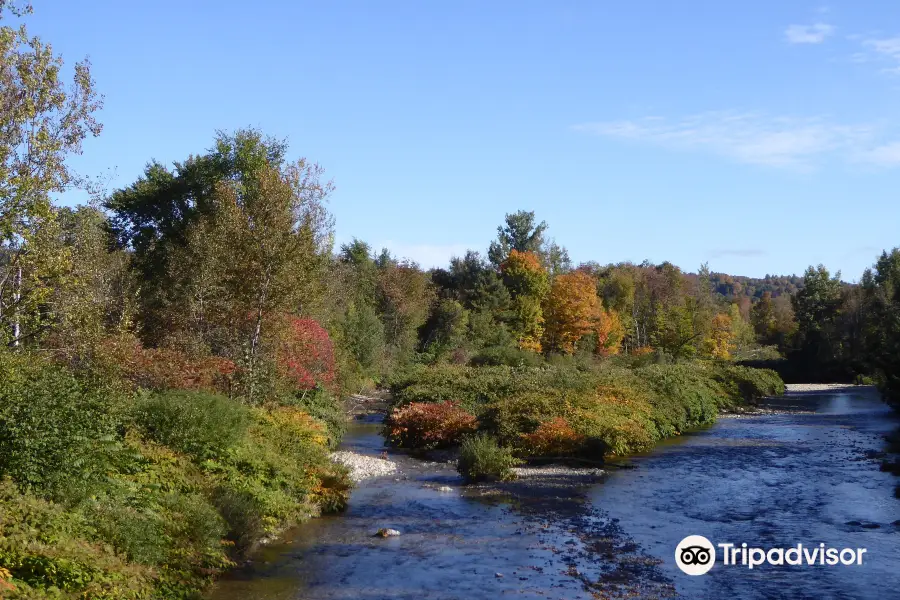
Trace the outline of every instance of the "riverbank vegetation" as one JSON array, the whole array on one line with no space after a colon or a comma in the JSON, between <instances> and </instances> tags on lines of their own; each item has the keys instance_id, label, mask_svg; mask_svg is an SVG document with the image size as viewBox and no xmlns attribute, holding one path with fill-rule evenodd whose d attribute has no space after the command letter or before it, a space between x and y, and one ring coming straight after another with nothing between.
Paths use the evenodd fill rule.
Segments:
<instances>
[{"instance_id":1,"label":"riverbank vegetation","mask_svg":"<svg viewBox=\"0 0 900 600\"><path fill-rule=\"evenodd\" d=\"M546 236L548 225L526 210L508 214L484 255L473 250L432 271L355 238L335 248L333 222L326 205L334 187L317 164L291 155L287 143L252 129L218 132L210 146L170 166L152 161L135 181L112 191L69 167L85 139L102 133L97 117L102 104L86 60L68 71L49 46L8 22L28 13L0 0L0 289L0 595L11 598L196 598L207 583L268 537L314 514L342 509L350 487L345 470L327 458L343 432L345 417L340 398L376 387L390 387L395 405L385 435L397 446L427 449L463 446L462 468L468 479L501 476L518 460L560 456L591 460L648 449L659 440L712 422L721 410L784 390L775 372L743 366L754 360L777 366L848 365L846 374L873 377L895 395L900 333L900 253L885 254L857 287L843 285L820 267L799 278L735 279L702 267L690 274L669 263L572 263L565 248ZM76 188L89 194L88 204L65 207L53 199Z\"/></svg>"}]
</instances>

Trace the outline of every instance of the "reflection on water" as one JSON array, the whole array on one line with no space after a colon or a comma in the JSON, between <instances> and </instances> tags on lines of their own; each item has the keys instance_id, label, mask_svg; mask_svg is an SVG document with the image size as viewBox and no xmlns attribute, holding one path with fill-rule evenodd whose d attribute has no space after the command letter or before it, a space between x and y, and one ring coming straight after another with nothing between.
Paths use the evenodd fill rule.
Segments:
<instances>
[{"instance_id":1,"label":"reflection on water","mask_svg":"<svg viewBox=\"0 0 900 600\"><path fill-rule=\"evenodd\" d=\"M661 569L683 597L692 599L751 598L900 598L900 526L900 502L892 496L896 478L883 472L864 453L882 448L881 435L897 426L895 420L873 394L837 393L796 396L778 400L775 407L807 410L807 414L782 414L724 419L709 429L665 443L651 453L631 460L637 469L614 469L604 482L586 490L563 491L548 503L566 507L583 491L593 503L597 520L611 522L661 562ZM464 492L454 471L446 465L425 464L397 455L403 475L370 482L355 491L346 515L317 519L297 529L284 544L263 551L252 568L224 580L212 596L213 600L259 599L268 600L360 598L592 598L574 572L596 582L600 569L623 552L621 543L591 554L564 527L562 513L531 511L478 498L476 492ZM689 578L674 566L674 549L683 536L699 534L711 540L764 547L804 544L868 548L864 565L857 567L716 567L707 575ZM382 451L377 425L353 427L344 447L374 455ZM401 537L383 540L370 537L380 527L395 527L404 533ZM620 569L605 577L642 578L653 573ZM581 517L582 530L589 528L591 517ZM595 535L591 544L610 539ZM452 493L437 489L449 483Z\"/></svg>"},{"instance_id":2,"label":"reflection on water","mask_svg":"<svg viewBox=\"0 0 900 600\"><path fill-rule=\"evenodd\" d=\"M900 598L900 532L894 522L900 519L900 503L893 496L895 477L879 471L877 462L867 459L865 453L883 447L882 435L897 426L893 417L872 392L850 393L793 396L775 401L776 406L815 411L810 414L789 414L723 419L711 429L665 444L649 455L634 460L637 469L621 472L593 490L591 498L598 507L621 519L620 525L652 554L664 560L663 566L681 594L689 598ZM728 542L766 548L825 543L833 547L868 548L863 566L759 567L753 569L717 566L706 576L692 577L682 574L674 564L674 549L680 540L690 534L703 535L714 543Z\"/></svg>"}]
</instances>

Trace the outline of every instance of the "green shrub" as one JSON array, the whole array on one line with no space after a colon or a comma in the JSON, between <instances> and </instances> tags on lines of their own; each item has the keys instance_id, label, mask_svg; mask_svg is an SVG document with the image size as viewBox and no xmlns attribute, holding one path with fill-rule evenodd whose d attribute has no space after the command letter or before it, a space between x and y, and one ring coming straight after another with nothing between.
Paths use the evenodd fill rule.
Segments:
<instances>
[{"instance_id":1,"label":"green shrub","mask_svg":"<svg viewBox=\"0 0 900 600\"><path fill-rule=\"evenodd\" d=\"M489 481L493 480L506 481L515 479L515 474L511 469L522 462L514 457L511 450L500 446L494 437L481 433L464 439L461 446L458 462L458 471L467 482Z\"/></svg>"},{"instance_id":2,"label":"green shrub","mask_svg":"<svg viewBox=\"0 0 900 600\"><path fill-rule=\"evenodd\" d=\"M636 368L625 368L619 361L607 361L587 367L577 361L554 359L553 363L534 368L501 366L467 367L440 365L410 369L397 375L392 382L395 405L401 407L414 403L437 403L455 399L478 419L480 431L491 434L502 444L525 454L529 453L528 441L542 425L563 418L583 443L569 445L578 455L599 460L605 454L626 454L648 450L661 439L714 422L721 408L760 397L783 393L783 384L776 373L699 361L675 364L650 364Z\"/></svg>"},{"instance_id":3,"label":"green shrub","mask_svg":"<svg viewBox=\"0 0 900 600\"><path fill-rule=\"evenodd\" d=\"M334 449L340 441L346 429L347 421L347 415L339 399L321 386L313 389L294 393L285 404L300 408L310 415L323 423L326 427L330 447Z\"/></svg>"},{"instance_id":4,"label":"green shrub","mask_svg":"<svg viewBox=\"0 0 900 600\"><path fill-rule=\"evenodd\" d=\"M755 368L730 364L718 364L713 369L713 376L724 388L728 398L724 406L755 402L763 398L783 395L785 390L784 382L775 370Z\"/></svg>"},{"instance_id":5,"label":"green shrub","mask_svg":"<svg viewBox=\"0 0 900 600\"><path fill-rule=\"evenodd\" d=\"M233 399L196 392L166 392L133 396L122 393L123 386L75 375L67 367L27 355L0 354L0 471L13 480L0 478L0 567L10 572L16 596L21 598L102 599L198 598L213 578L264 536L274 535L318 512L345 507L350 485L346 469L328 459L329 432L323 420L330 398L307 398L310 407L321 408L319 419L294 406L248 407ZM66 503L50 503L45 498L59 498Z\"/></svg>"},{"instance_id":6,"label":"green shrub","mask_svg":"<svg viewBox=\"0 0 900 600\"><path fill-rule=\"evenodd\" d=\"M216 395L197 392L170 391L151 395L140 402L135 414L135 422L144 434L153 440L199 459L218 458L223 456L245 436L249 422L249 409L235 400Z\"/></svg>"},{"instance_id":7,"label":"green shrub","mask_svg":"<svg viewBox=\"0 0 900 600\"><path fill-rule=\"evenodd\" d=\"M31 356L4 354L0 354L0 476L11 476L20 488L59 500L76 501L104 484L109 469L119 448L117 440L121 414L125 405L125 399L113 386L99 382L80 380L62 366Z\"/></svg>"},{"instance_id":8,"label":"green shrub","mask_svg":"<svg viewBox=\"0 0 900 600\"><path fill-rule=\"evenodd\" d=\"M227 525L227 536L234 544L238 554L244 554L252 547L254 543L266 534L266 526L265 522L266 510L258 496L251 491L222 486L214 492L213 501L219 513Z\"/></svg>"},{"instance_id":9,"label":"green shrub","mask_svg":"<svg viewBox=\"0 0 900 600\"><path fill-rule=\"evenodd\" d=\"M663 437L673 436L693 428L714 422L719 411L719 407L725 396L724 390L699 364L682 364L680 365L653 365L640 368L633 371L637 381L635 385L650 392L649 399L654 408L653 419Z\"/></svg>"},{"instance_id":10,"label":"green shrub","mask_svg":"<svg viewBox=\"0 0 900 600\"><path fill-rule=\"evenodd\" d=\"M45 501L27 493L21 493L9 479L0 481L0 565L11 572L16 591L11 597L38 598L74 598L143 599L150 598L154 587L152 570L148 567L132 564L108 545L92 543L90 523L78 512L68 511L61 505Z\"/></svg>"},{"instance_id":11,"label":"green shrub","mask_svg":"<svg viewBox=\"0 0 900 600\"><path fill-rule=\"evenodd\" d=\"M532 352L509 346L491 346L483 349L470 359L471 366L498 366L521 367L537 367L544 363L543 358L539 355Z\"/></svg>"}]
</instances>

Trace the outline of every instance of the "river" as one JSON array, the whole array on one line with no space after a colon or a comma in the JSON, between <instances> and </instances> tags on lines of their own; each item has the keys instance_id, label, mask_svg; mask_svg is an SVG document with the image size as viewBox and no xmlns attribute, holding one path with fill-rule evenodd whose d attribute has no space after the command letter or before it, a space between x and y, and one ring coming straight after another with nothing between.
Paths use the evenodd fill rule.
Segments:
<instances>
[{"instance_id":1,"label":"river","mask_svg":"<svg viewBox=\"0 0 900 600\"><path fill-rule=\"evenodd\" d=\"M767 598L804 599L900 598L900 501L893 496L897 478L880 470L876 455L884 448L883 435L898 426L897 420L870 390L794 395L772 401L784 413L722 418L713 427L668 441L648 454L611 467L603 477L550 477L512 485L463 487L449 464L421 462L398 454L399 474L362 483L352 494L348 510L342 515L317 519L292 531L281 543L262 550L251 565L222 580L211 595L212 600L256 599L260 600L422 598L459 599L534 598ZM719 561L707 575L693 577L683 574L674 563L677 542L690 534L703 535L715 544L727 542L767 548L797 545L866 548L862 566L723 566ZM373 455L382 451L377 424L354 425L344 443L344 448ZM379 527L397 528L403 535L388 540L371 537Z\"/></svg>"}]
</instances>

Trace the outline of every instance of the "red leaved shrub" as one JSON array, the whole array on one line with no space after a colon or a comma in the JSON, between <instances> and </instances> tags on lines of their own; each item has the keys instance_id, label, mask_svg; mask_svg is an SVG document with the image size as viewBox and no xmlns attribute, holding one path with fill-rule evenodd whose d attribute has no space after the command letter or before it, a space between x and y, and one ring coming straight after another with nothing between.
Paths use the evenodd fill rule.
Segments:
<instances>
[{"instance_id":1,"label":"red leaved shrub","mask_svg":"<svg viewBox=\"0 0 900 600\"><path fill-rule=\"evenodd\" d=\"M199 390L226 393L230 391L236 367L233 362L225 358L213 356L192 357L181 351L169 348L146 349L135 338L128 336L106 338L97 350L99 359L121 377L137 386L153 389L166 389Z\"/></svg>"},{"instance_id":2,"label":"red leaved shrub","mask_svg":"<svg viewBox=\"0 0 900 600\"><path fill-rule=\"evenodd\" d=\"M393 444L400 447L430 449L451 446L458 443L464 435L475 432L477 428L477 418L451 400L437 403L415 402L393 410L386 425L387 438Z\"/></svg>"},{"instance_id":3,"label":"red leaved shrub","mask_svg":"<svg viewBox=\"0 0 900 600\"><path fill-rule=\"evenodd\" d=\"M279 373L301 390L313 389L318 383L327 388L333 386L335 381L335 361L333 344L327 331L314 319L287 316L286 328L280 343L277 362Z\"/></svg>"},{"instance_id":4,"label":"red leaved shrub","mask_svg":"<svg viewBox=\"0 0 900 600\"><path fill-rule=\"evenodd\" d=\"M563 417L556 417L542 423L533 433L521 435L526 451L530 454L540 456L568 456L576 454L582 449L585 440L584 436L576 432Z\"/></svg>"}]
</instances>

